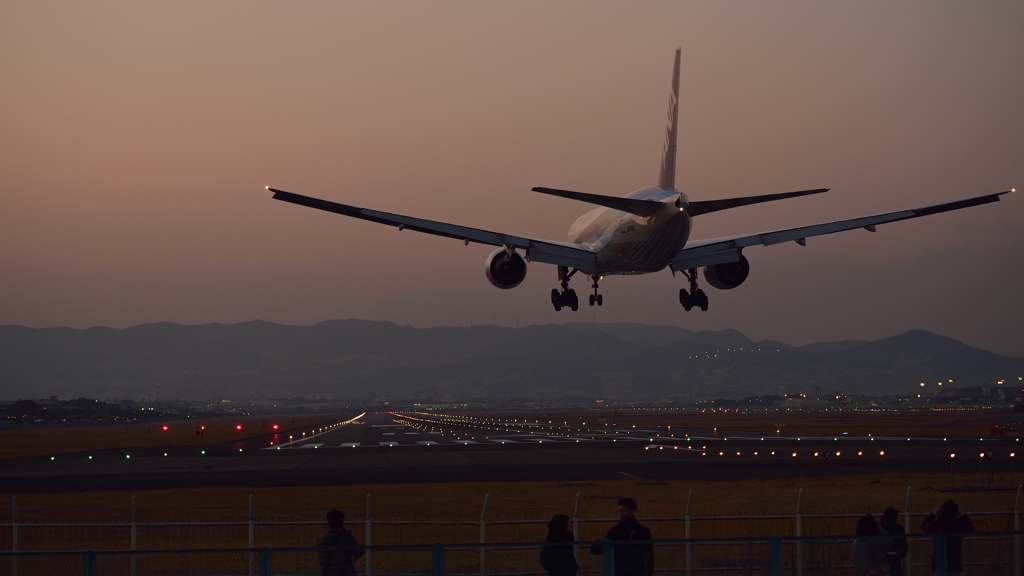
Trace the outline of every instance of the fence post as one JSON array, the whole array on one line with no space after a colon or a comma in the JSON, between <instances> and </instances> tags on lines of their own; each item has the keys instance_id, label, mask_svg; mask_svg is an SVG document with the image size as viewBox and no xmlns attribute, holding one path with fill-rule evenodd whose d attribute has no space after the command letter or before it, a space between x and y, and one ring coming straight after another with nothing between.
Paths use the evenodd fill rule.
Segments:
<instances>
[{"instance_id":1,"label":"fence post","mask_svg":"<svg viewBox=\"0 0 1024 576\"><path fill-rule=\"evenodd\" d=\"M691 532L690 515L693 491L691 489L688 496L685 515L685 538L688 540L691 538ZM691 544L687 542L685 547L686 555L686 575L691 576Z\"/></svg>"},{"instance_id":2,"label":"fence post","mask_svg":"<svg viewBox=\"0 0 1024 576\"><path fill-rule=\"evenodd\" d=\"M935 564L935 576L947 576L948 571L947 558L947 540L945 534L941 532L935 534L934 544Z\"/></svg>"},{"instance_id":3,"label":"fence post","mask_svg":"<svg viewBox=\"0 0 1024 576\"><path fill-rule=\"evenodd\" d=\"M581 496L581 492L577 492L573 516L573 532L575 541L580 541L578 527L579 529L579 508ZM575 546L573 548L574 559L578 564L579 558L579 548Z\"/></svg>"},{"instance_id":4,"label":"fence post","mask_svg":"<svg viewBox=\"0 0 1024 576\"><path fill-rule=\"evenodd\" d=\"M486 533L485 522L487 509L489 498L489 492L485 496L480 518L480 544L486 544ZM486 572L485 568L486 564L486 551L484 546L481 546L480 551L480 575L485 576Z\"/></svg>"},{"instance_id":5,"label":"fence post","mask_svg":"<svg viewBox=\"0 0 1024 576\"><path fill-rule=\"evenodd\" d=\"M260 552L260 576L272 576L271 552L267 547L263 547Z\"/></svg>"},{"instance_id":6,"label":"fence post","mask_svg":"<svg viewBox=\"0 0 1024 576\"><path fill-rule=\"evenodd\" d=\"M137 550L137 518L136 497L133 493L131 500L131 549L133 552ZM131 556L131 576L136 576L137 568L137 556L133 553Z\"/></svg>"},{"instance_id":7,"label":"fence post","mask_svg":"<svg viewBox=\"0 0 1024 576\"><path fill-rule=\"evenodd\" d=\"M802 499L804 488L799 488L797 508L795 519L796 521L796 535L798 539L796 543L796 576L802 576L802 549L801 542L799 539L802 536L801 523Z\"/></svg>"},{"instance_id":8,"label":"fence post","mask_svg":"<svg viewBox=\"0 0 1024 576\"><path fill-rule=\"evenodd\" d=\"M1021 570L1020 529L1019 507L1021 492L1023 485L1018 485L1018 488L1013 511L1014 523L1014 576L1021 576Z\"/></svg>"},{"instance_id":9,"label":"fence post","mask_svg":"<svg viewBox=\"0 0 1024 576\"><path fill-rule=\"evenodd\" d=\"M367 493L366 506L365 537L365 544L367 547L371 546L372 542L371 520L372 510L371 493ZM365 562L365 576L371 576L372 571L371 566L371 551L367 549L364 556Z\"/></svg>"},{"instance_id":10,"label":"fence post","mask_svg":"<svg viewBox=\"0 0 1024 576\"><path fill-rule=\"evenodd\" d=\"M441 544L435 544L432 553L432 576L444 576L445 572L444 549Z\"/></svg>"},{"instance_id":11,"label":"fence post","mask_svg":"<svg viewBox=\"0 0 1024 576\"><path fill-rule=\"evenodd\" d=\"M96 560L95 551L90 550L85 552L83 560L83 572L84 576L96 576L97 571L96 568Z\"/></svg>"},{"instance_id":12,"label":"fence post","mask_svg":"<svg viewBox=\"0 0 1024 576\"><path fill-rule=\"evenodd\" d=\"M910 507L912 486L908 486L905 509L905 532L909 533L911 529L911 524ZM906 553L906 563L905 576L912 576L912 566L910 546L908 540L908 547Z\"/></svg>"},{"instance_id":13,"label":"fence post","mask_svg":"<svg viewBox=\"0 0 1024 576\"><path fill-rule=\"evenodd\" d=\"M248 540L248 546L250 550L249 555L249 568L248 572L249 576L253 576L255 559L252 551L255 547L254 509L254 495L250 493L249 498L248 529L249 527Z\"/></svg>"},{"instance_id":14,"label":"fence post","mask_svg":"<svg viewBox=\"0 0 1024 576\"><path fill-rule=\"evenodd\" d=\"M782 576L782 547L781 538L776 536L772 538L770 547L771 565L771 572L772 576Z\"/></svg>"},{"instance_id":15,"label":"fence post","mask_svg":"<svg viewBox=\"0 0 1024 576\"><path fill-rule=\"evenodd\" d=\"M17 552L18 550L18 528L17 505L17 498L16 495L12 497L12 551ZM12 576L18 576L18 558L16 555L12 557Z\"/></svg>"},{"instance_id":16,"label":"fence post","mask_svg":"<svg viewBox=\"0 0 1024 576\"><path fill-rule=\"evenodd\" d=\"M614 576L614 548L609 540L604 540L602 543L602 576Z\"/></svg>"}]
</instances>

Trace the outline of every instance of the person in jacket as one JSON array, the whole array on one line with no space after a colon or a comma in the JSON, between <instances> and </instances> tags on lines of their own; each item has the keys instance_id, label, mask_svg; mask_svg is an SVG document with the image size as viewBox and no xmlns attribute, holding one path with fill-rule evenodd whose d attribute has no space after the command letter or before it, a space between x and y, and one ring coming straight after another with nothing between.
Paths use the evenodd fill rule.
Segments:
<instances>
[{"instance_id":1,"label":"person in jacket","mask_svg":"<svg viewBox=\"0 0 1024 576\"><path fill-rule=\"evenodd\" d=\"M906 557L909 547L908 542L906 538L893 538L890 546L886 560L890 567L891 576L901 576L902 572L902 560ZM889 507L883 512L881 524L882 528L889 534L905 534L904 527L897 523L898 516L898 512L894 507Z\"/></svg>"},{"instance_id":2,"label":"person in jacket","mask_svg":"<svg viewBox=\"0 0 1024 576\"><path fill-rule=\"evenodd\" d=\"M877 524L872 515L868 514L859 519L856 529L857 537L852 548L855 576L873 576L889 572L889 567L887 563L887 554L892 541L886 537L887 533Z\"/></svg>"},{"instance_id":3,"label":"person in jacket","mask_svg":"<svg viewBox=\"0 0 1024 576\"><path fill-rule=\"evenodd\" d=\"M967 515L959 513L958 505L951 499L936 506L935 510L926 517L920 526L925 533L950 533L954 534L975 532L975 527ZM947 564L947 576L954 576L963 574L962 538L954 536L946 539ZM935 555L933 550L932 563L932 569L935 570L936 562Z\"/></svg>"},{"instance_id":4,"label":"person in jacket","mask_svg":"<svg viewBox=\"0 0 1024 576\"><path fill-rule=\"evenodd\" d=\"M638 504L631 498L623 498L618 501L619 524L611 528L604 539L614 542L615 576L652 576L654 571L654 563L653 546L650 542L652 538L650 530L638 522L635 516ZM595 555L602 555L602 543L596 539L591 541L591 553Z\"/></svg>"},{"instance_id":5,"label":"person in jacket","mask_svg":"<svg viewBox=\"0 0 1024 576\"><path fill-rule=\"evenodd\" d=\"M556 514L548 523L548 534L544 541L546 545L542 548L540 556L540 563L550 576L576 576L578 568L574 553L574 547L570 543L575 541L574 535L569 529L569 516L562 514Z\"/></svg>"},{"instance_id":6,"label":"person in jacket","mask_svg":"<svg viewBox=\"0 0 1024 576\"><path fill-rule=\"evenodd\" d=\"M322 576L355 576L354 560L362 556L364 552L360 548L350 550L327 550L319 552L319 557ZM358 544L352 533L344 528L344 513L337 509L332 509L327 513L328 531L318 538L317 547L348 547L357 548Z\"/></svg>"}]
</instances>

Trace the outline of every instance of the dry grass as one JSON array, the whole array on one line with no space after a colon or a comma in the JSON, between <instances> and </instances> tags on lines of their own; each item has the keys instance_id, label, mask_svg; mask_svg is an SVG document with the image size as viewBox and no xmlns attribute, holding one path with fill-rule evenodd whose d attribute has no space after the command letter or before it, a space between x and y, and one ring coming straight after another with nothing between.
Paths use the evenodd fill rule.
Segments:
<instances>
[{"instance_id":1,"label":"dry grass","mask_svg":"<svg viewBox=\"0 0 1024 576\"><path fill-rule=\"evenodd\" d=\"M783 434L839 434L847 431L851 435L953 437L976 437L989 435L989 424L995 416L1010 414L1013 410L1005 409L896 410L881 412L850 412L844 415L837 412L822 412L802 413L779 409L769 413L756 413L742 414L732 409L726 412L683 412L668 410L633 411L624 410L614 414L611 410L580 412L572 412L488 414L487 418L509 417L554 424L586 422L588 426L609 425L613 418L618 428L637 426L683 427L700 429L775 435L779 430ZM1007 436L1020 436L1022 432L1006 430ZM481 416L469 412L467 416Z\"/></svg>"},{"instance_id":2,"label":"dry grass","mask_svg":"<svg viewBox=\"0 0 1024 576\"><path fill-rule=\"evenodd\" d=\"M523 542L543 540L545 520L558 512L572 516L577 492L581 494L579 518L606 520L580 523L580 538L602 537L614 515L618 498L631 495L640 503L639 514L659 539L685 537L685 524L679 520L651 520L658 517L683 517L689 491L693 489L692 536L696 538L783 536L794 535L797 495L803 487L803 514L877 514L890 505L903 512L908 486L914 486L911 511L923 514L951 495L942 491L948 476L882 474L844 477L655 482L630 479L576 483L536 482L504 482L370 485L362 486L240 489L191 489L137 492L138 522L248 522L249 494L254 496L255 519L259 522L288 520L309 522L304 526L258 526L257 545L274 547L310 545L323 529L323 514L332 507L343 509L359 540L364 542L367 493L372 494L373 520L413 520L412 525L374 525L373 544L453 543L479 541L479 520L485 494L489 494L487 520L533 520L525 524L488 525L488 542ZM80 494L72 493L18 496L19 522L128 522L131 517L131 493L116 492ZM231 527L141 529L140 548L247 547L247 526ZM23 529L21 537L24 549L45 548L60 540L76 542L59 548L123 548L128 529L90 529L77 535ZM1009 489L958 493L953 495L965 512L1012 510L1016 492ZM856 518L803 518L803 535L851 534ZM974 517L979 530L1005 530L1011 527L1009 514ZM10 495L3 495L0 522L10 522ZM424 525L422 521L468 521L465 525ZM751 516L755 518L723 520L719 516ZM998 478L996 483L1007 486L1009 478ZM781 514L790 518L767 518Z\"/></svg>"},{"instance_id":3,"label":"dry grass","mask_svg":"<svg viewBox=\"0 0 1024 576\"><path fill-rule=\"evenodd\" d=\"M287 414L274 416L225 417L201 419L155 420L149 422L117 425L81 426L62 428L31 427L0 432L0 459L30 457L112 449L130 449L189 446L206 446L267 435L273 432L269 427L276 422L281 426L279 433L298 432L351 418L353 415L331 415ZM197 426L206 426L203 436L195 434ZM267 429L262 426L263 422L269 423ZM169 426L167 431L161 430L164 425ZM235 429L240 423L242 430Z\"/></svg>"}]
</instances>

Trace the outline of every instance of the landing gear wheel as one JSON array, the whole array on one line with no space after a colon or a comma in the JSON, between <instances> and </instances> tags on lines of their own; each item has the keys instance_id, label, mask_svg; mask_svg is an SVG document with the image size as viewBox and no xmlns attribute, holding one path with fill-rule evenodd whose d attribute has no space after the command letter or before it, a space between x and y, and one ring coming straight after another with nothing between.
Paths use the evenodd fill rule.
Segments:
<instances>
[{"instance_id":1,"label":"landing gear wheel","mask_svg":"<svg viewBox=\"0 0 1024 576\"><path fill-rule=\"evenodd\" d=\"M590 296L589 294L589 304L590 306L594 306L596 300L595 295L591 294Z\"/></svg>"},{"instance_id":2,"label":"landing gear wheel","mask_svg":"<svg viewBox=\"0 0 1024 576\"><path fill-rule=\"evenodd\" d=\"M573 289L569 289L566 294L568 298L567 306L574 312L578 310L579 302L576 292Z\"/></svg>"},{"instance_id":3,"label":"landing gear wheel","mask_svg":"<svg viewBox=\"0 0 1024 576\"><path fill-rule=\"evenodd\" d=\"M685 288L679 290L679 302L683 307L685 311L690 311L693 306L692 298Z\"/></svg>"},{"instance_id":4,"label":"landing gear wheel","mask_svg":"<svg viewBox=\"0 0 1024 576\"><path fill-rule=\"evenodd\" d=\"M551 289L551 301L554 308L556 312L561 310L562 306L561 301L561 295L557 289Z\"/></svg>"},{"instance_id":5,"label":"landing gear wheel","mask_svg":"<svg viewBox=\"0 0 1024 576\"><path fill-rule=\"evenodd\" d=\"M597 306L602 306L603 304L603 295L600 295L600 294L596 296L596 300Z\"/></svg>"},{"instance_id":6,"label":"landing gear wheel","mask_svg":"<svg viewBox=\"0 0 1024 576\"><path fill-rule=\"evenodd\" d=\"M698 289L693 296L695 301L695 305L700 307L701 311L707 311L709 304L708 298L703 290Z\"/></svg>"}]
</instances>

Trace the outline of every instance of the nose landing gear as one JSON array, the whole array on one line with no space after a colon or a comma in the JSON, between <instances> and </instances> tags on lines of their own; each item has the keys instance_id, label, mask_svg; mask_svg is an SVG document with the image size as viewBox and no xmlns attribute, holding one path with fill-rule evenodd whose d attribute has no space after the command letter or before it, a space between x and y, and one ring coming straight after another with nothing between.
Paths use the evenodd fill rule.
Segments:
<instances>
[{"instance_id":1,"label":"nose landing gear","mask_svg":"<svg viewBox=\"0 0 1024 576\"><path fill-rule=\"evenodd\" d=\"M562 289L551 289L551 302L556 312L561 310L564 307L569 308L573 311L578 311L579 301L574 289L568 289L568 284L569 278L578 270L574 269L571 273L566 266L558 266L558 275Z\"/></svg>"},{"instance_id":2,"label":"nose landing gear","mask_svg":"<svg viewBox=\"0 0 1024 576\"><path fill-rule=\"evenodd\" d=\"M698 307L703 311L707 311L709 305L707 297L703 290L699 289L697 283L697 269L690 269L682 272L690 282L690 293L684 288L680 289L679 296L679 300L685 311L690 311L693 307Z\"/></svg>"}]
</instances>

